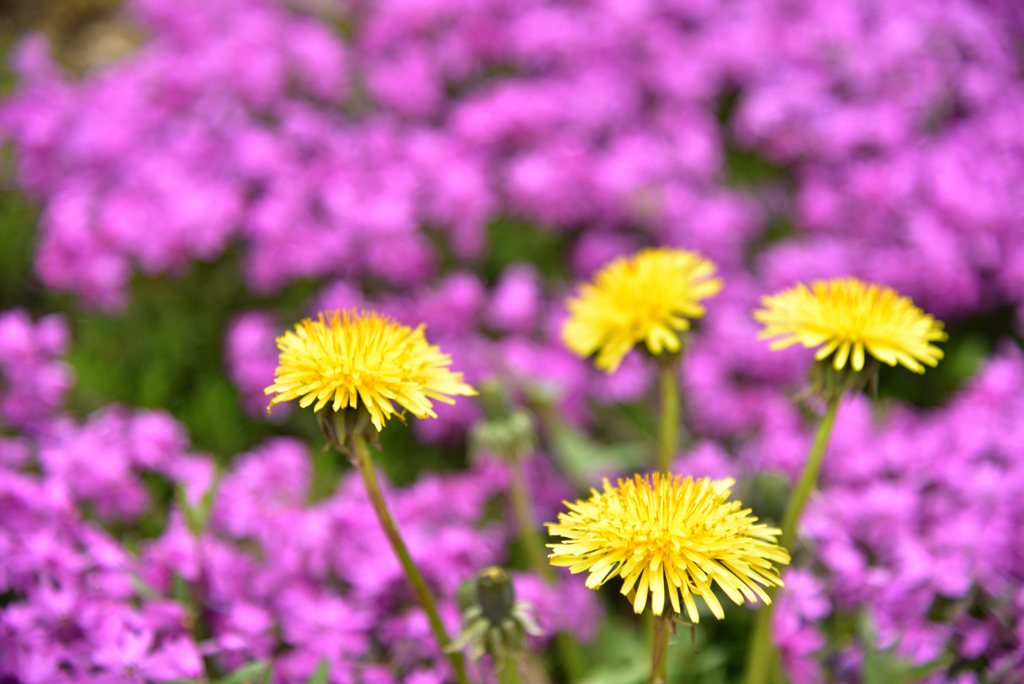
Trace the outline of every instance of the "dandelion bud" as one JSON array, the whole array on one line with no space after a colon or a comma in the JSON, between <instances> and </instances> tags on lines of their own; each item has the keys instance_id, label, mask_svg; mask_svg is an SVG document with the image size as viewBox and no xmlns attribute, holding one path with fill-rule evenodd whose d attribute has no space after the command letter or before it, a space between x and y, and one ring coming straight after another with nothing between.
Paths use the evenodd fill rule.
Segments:
<instances>
[{"instance_id":1,"label":"dandelion bud","mask_svg":"<svg viewBox=\"0 0 1024 684\"><path fill-rule=\"evenodd\" d=\"M327 441L333 448L342 453L347 451L347 445L353 434L361 434L375 443L377 442L377 432L371 429L372 425L371 415L362 404L354 408L346 407L336 411L322 411L316 413L317 421L322 433Z\"/></svg>"},{"instance_id":2,"label":"dandelion bud","mask_svg":"<svg viewBox=\"0 0 1024 684\"><path fill-rule=\"evenodd\" d=\"M509 615L515 603L515 594L511 579L506 571L499 567L493 566L482 570L476 582L475 594L476 601L486 618L495 623L499 623Z\"/></svg>"},{"instance_id":3,"label":"dandelion bud","mask_svg":"<svg viewBox=\"0 0 1024 684\"><path fill-rule=\"evenodd\" d=\"M534 450L536 443L536 434L532 418L528 411L514 407L503 387L495 381L488 381L481 388L481 401L486 417L473 426L470 435L470 445L473 453L486 452L513 459L523 458Z\"/></svg>"},{"instance_id":4,"label":"dandelion bud","mask_svg":"<svg viewBox=\"0 0 1024 684\"><path fill-rule=\"evenodd\" d=\"M809 395L818 397L826 401L841 397L848 393L859 393L870 385L876 394L880 365L877 360L871 359L859 370L854 369L850 364L837 371L831 359L823 359L813 363L809 369L810 386L804 396Z\"/></svg>"},{"instance_id":5,"label":"dandelion bud","mask_svg":"<svg viewBox=\"0 0 1024 684\"><path fill-rule=\"evenodd\" d=\"M464 585L460 592L460 606L466 596L472 596L472 602L462 610L463 626L458 638L448 649L455 652L469 646L471 658L478 659L486 653L494 657L500 669L507 659L517 660L523 655L525 648L525 634L539 636L543 633L529 612L533 609L528 603L515 601L514 588L509 574L500 567L493 566L482 570L476 579Z\"/></svg>"}]
</instances>

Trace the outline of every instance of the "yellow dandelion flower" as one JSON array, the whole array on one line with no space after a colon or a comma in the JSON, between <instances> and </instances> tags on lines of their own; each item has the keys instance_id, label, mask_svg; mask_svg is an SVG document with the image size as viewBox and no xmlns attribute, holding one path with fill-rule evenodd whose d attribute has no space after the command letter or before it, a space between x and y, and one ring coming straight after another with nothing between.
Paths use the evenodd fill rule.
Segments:
<instances>
[{"instance_id":1,"label":"yellow dandelion flower","mask_svg":"<svg viewBox=\"0 0 1024 684\"><path fill-rule=\"evenodd\" d=\"M476 391L462 381L462 374L448 370L451 358L426 342L423 324L414 330L372 312L335 311L320 314L317 320L305 319L276 341L281 351L274 384L264 391L268 394L277 394L270 400L270 405L302 397L299 403L304 409L315 402L314 412L331 403L334 412L346 407L356 408L359 401L366 408L376 429L380 432L385 421L396 411L392 401L419 418L436 417L431 399L454 404L449 395L475 396Z\"/></svg>"},{"instance_id":2,"label":"yellow dandelion flower","mask_svg":"<svg viewBox=\"0 0 1024 684\"><path fill-rule=\"evenodd\" d=\"M566 504L571 512L559 514L559 523L548 523L551 533L566 538L562 543L552 544L551 565L570 568L571 573L589 571L586 586L594 590L614 576L623 577L622 593L632 598L635 613L644 611L649 592L654 615L662 615L667 594L674 612L681 613L680 595L692 622L699 619L693 595L700 595L717 618L724 618L723 609L711 586L714 581L734 603L772 601L763 587L783 586L773 562L789 564L789 553L775 543L780 531L758 523L738 501L728 501L734 481L661 476L656 473L649 478L638 475L613 487L605 479L603 492L592 490L590 499Z\"/></svg>"},{"instance_id":3,"label":"yellow dandelion flower","mask_svg":"<svg viewBox=\"0 0 1024 684\"><path fill-rule=\"evenodd\" d=\"M917 373L924 373L923 364L934 367L943 356L943 351L929 342L947 340L942 323L915 306L910 298L900 296L890 288L874 284L867 284L850 277L824 281L814 281L811 291L803 283L776 295L763 297L762 303L766 308L754 312L754 318L767 326L759 335L759 339L779 338L771 343L772 351L800 343L807 347L819 347L815 358L820 361L835 352L833 364L836 370L842 370L849 358L854 371L862 371L865 361L865 350L875 358L891 366L899 363Z\"/></svg>"},{"instance_id":4,"label":"yellow dandelion flower","mask_svg":"<svg viewBox=\"0 0 1024 684\"><path fill-rule=\"evenodd\" d=\"M679 332L689 329L691 319L703 316L706 310L698 302L719 292L723 281L712 277L716 269L714 263L693 252L675 249L660 248L644 250L630 258L620 257L598 272L594 282L581 285L576 296L568 300L567 306L571 314L561 333L567 346L583 358L597 352L596 366L608 372L616 371L624 356L638 343L643 340L652 354L657 355L665 351L678 352L681 347Z\"/></svg>"}]
</instances>

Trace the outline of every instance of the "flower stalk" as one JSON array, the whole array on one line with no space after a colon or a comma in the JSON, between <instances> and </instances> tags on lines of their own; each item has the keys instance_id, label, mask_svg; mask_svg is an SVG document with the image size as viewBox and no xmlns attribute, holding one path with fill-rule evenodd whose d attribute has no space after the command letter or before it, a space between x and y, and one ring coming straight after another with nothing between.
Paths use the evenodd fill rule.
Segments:
<instances>
[{"instance_id":1,"label":"flower stalk","mask_svg":"<svg viewBox=\"0 0 1024 684\"><path fill-rule=\"evenodd\" d=\"M801 477L788 502L781 528L780 544L790 550L795 545L796 529L800 517L810 495L816 486L824 456L832 433L841 395L830 397L826 406L826 410L817 427L808 460Z\"/></svg>"},{"instance_id":2,"label":"flower stalk","mask_svg":"<svg viewBox=\"0 0 1024 684\"><path fill-rule=\"evenodd\" d=\"M443 651L450 645L450 639L441 621L433 598L419 570L410 555L387 505L385 501L374 471L366 438L357 430L351 435L352 459L363 480L368 496L387 537L426 613L432 630ZM462 653L446 652L459 684L468 684Z\"/></svg>"},{"instance_id":3,"label":"flower stalk","mask_svg":"<svg viewBox=\"0 0 1024 684\"><path fill-rule=\"evenodd\" d=\"M678 354L658 356L660 396L660 413L657 449L657 469L663 476L669 473L672 461L679 448L680 420L681 405L679 380L680 358Z\"/></svg>"},{"instance_id":4,"label":"flower stalk","mask_svg":"<svg viewBox=\"0 0 1024 684\"><path fill-rule=\"evenodd\" d=\"M681 355L677 354L662 354L656 358L659 371L660 410L658 428L658 439L656 449L656 466L659 473L666 476L670 471L672 461L679 448L679 429L681 405L679 379ZM657 641L658 636L653 613L645 613L642 619L643 630L648 643L655 651L658 647Z\"/></svg>"},{"instance_id":5,"label":"flower stalk","mask_svg":"<svg viewBox=\"0 0 1024 684\"><path fill-rule=\"evenodd\" d=\"M495 664L495 670L499 684L521 684L522 680L519 670L518 662L514 660L509 660L500 665Z\"/></svg>"},{"instance_id":6,"label":"flower stalk","mask_svg":"<svg viewBox=\"0 0 1024 684\"><path fill-rule=\"evenodd\" d=\"M671 611L665 611L662 615L657 617L654 624L654 636L652 652L652 666L649 684L665 684L667 680L667 674L668 652L672 627L673 615Z\"/></svg>"},{"instance_id":7,"label":"flower stalk","mask_svg":"<svg viewBox=\"0 0 1024 684\"><path fill-rule=\"evenodd\" d=\"M547 551L533 514L533 505L522 464L524 458L535 449L536 438L533 422L528 413L515 409L503 387L495 381L487 381L481 387L481 402L486 418L473 429L469 440L474 451L488 451L500 456L508 465L509 480L508 491L528 566L542 577L547 584L552 585L557 581L557 576L547 561ZM559 631L553 637L567 684L576 681L582 676L583 666L577 642L571 633Z\"/></svg>"},{"instance_id":8,"label":"flower stalk","mask_svg":"<svg viewBox=\"0 0 1024 684\"><path fill-rule=\"evenodd\" d=\"M524 547L530 567L541 575L547 584L554 584L557 578L547 559L544 543L538 533L532 511L532 506L521 465L520 458L509 458L510 494ZM583 669L577 642L571 633L559 631L553 636L563 669L565 681L569 683L579 680ZM519 675L517 670L514 681L518 682Z\"/></svg>"},{"instance_id":9,"label":"flower stalk","mask_svg":"<svg viewBox=\"0 0 1024 684\"><path fill-rule=\"evenodd\" d=\"M406 547L379 487L366 441L368 435L375 440L389 418L408 412L418 418L436 418L432 400L454 403L453 396L476 396L476 390L464 382L462 374L450 372L451 358L427 342L422 324L413 330L373 311L339 310L321 313L316 320L306 318L276 340L280 353L273 384L265 389L271 405L297 399L301 408L312 407L324 436L334 449L348 456L362 477L371 504L388 539L422 605L439 645L447 654L459 684L468 684L462 653L457 649L448 650L450 642L429 590Z\"/></svg>"},{"instance_id":10,"label":"flower stalk","mask_svg":"<svg viewBox=\"0 0 1024 684\"><path fill-rule=\"evenodd\" d=\"M539 535L532 510L531 500L527 489L520 459L512 456L508 459L509 473L509 492L514 512L528 562L531 568L540 573L543 578L550 584L556 579L554 573L547 561L544 544Z\"/></svg>"},{"instance_id":11,"label":"flower stalk","mask_svg":"<svg viewBox=\"0 0 1024 684\"><path fill-rule=\"evenodd\" d=\"M838 408L842 395L838 393L829 397L824 414L817 427L809 456L802 475L789 499L781 528L780 545L792 552L796 539L797 526L802 512L811 493L816 486L821 467L834 425ZM771 642L771 622L774 603L763 606L756 614L753 631L749 643L745 684L765 684L776 667L776 653ZM774 599L775 587L768 587L769 596Z\"/></svg>"}]
</instances>

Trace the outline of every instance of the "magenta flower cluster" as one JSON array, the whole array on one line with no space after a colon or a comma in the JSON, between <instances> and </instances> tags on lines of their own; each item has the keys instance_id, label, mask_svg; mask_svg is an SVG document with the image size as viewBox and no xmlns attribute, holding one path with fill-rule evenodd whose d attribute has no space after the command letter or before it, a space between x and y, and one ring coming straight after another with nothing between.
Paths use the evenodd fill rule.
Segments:
<instances>
[{"instance_id":1,"label":"magenta flower cluster","mask_svg":"<svg viewBox=\"0 0 1024 684\"><path fill-rule=\"evenodd\" d=\"M1024 438L1019 418L1024 407L1024 357L1018 348L1009 348L990 359L969 387L945 408L917 414L899 409L877 423L865 399L843 406L829 459L825 462L821 496L809 507L803 527L829 577L829 594L841 610L861 605L871 613L880 649L891 648L918 666L940 659L950 647L964 660L986 659L992 675L1012 679L1024 672L1024 584L1024 556L1020 553L1019 526L1024 517Z\"/></svg>"},{"instance_id":2,"label":"magenta flower cluster","mask_svg":"<svg viewBox=\"0 0 1024 684\"><path fill-rule=\"evenodd\" d=\"M35 323L23 309L3 313L0 322L0 427L6 426L32 433L40 431L48 418L63 402L65 394L73 380L72 370L59 358L68 347L68 331L64 319L58 315L51 315Z\"/></svg>"},{"instance_id":3,"label":"magenta flower cluster","mask_svg":"<svg viewBox=\"0 0 1024 684\"><path fill-rule=\"evenodd\" d=\"M265 292L297 278L371 275L405 286L435 274L440 260L423 226L440 226L457 256L469 259L481 253L487 221L510 211L558 230L591 226L577 247L582 267L608 233L628 226L660 242L694 247L730 269L741 266L745 245L778 213L792 214L804 239L766 251L759 270L768 281L841 272L885 281L942 316L1022 295L1020 220L1022 94L1014 45L1021 38L1000 14L969 0L753 2L558 2L308 3L308 11L275 0L133 1L126 10L148 33L149 41L127 59L79 81L60 74L38 40L22 45L18 59L22 88L2 109L0 130L18 148L21 183L46 202L38 269L46 283L107 307L119 304L132 271L163 272L218 255L232 239L245 244L247 278L254 289ZM747 147L791 168L793 188L780 181L745 189L721 184L730 145ZM348 40L330 29L331 21L352 27Z\"/></svg>"},{"instance_id":4,"label":"magenta flower cluster","mask_svg":"<svg viewBox=\"0 0 1024 684\"><path fill-rule=\"evenodd\" d=\"M151 37L134 55L81 80L61 75L37 40L19 49L20 91L1 108L0 130L18 149L21 183L45 202L37 269L47 284L109 307L122 302L129 275L179 270L192 259L211 259L232 240L243 243L250 287L264 293L299 277L338 279L317 302L351 301L362 277L384 278L401 292L438 274L440 257L424 227L437 227L467 268L484 247L484 224L510 212L557 232L588 226L574 240L569 259L575 276L583 276L608 259L650 240L697 249L721 264L727 287L711 316L688 377L704 427L720 435L793 421L774 387L803 364L770 357L752 339L748 312L760 294L801 279L849 274L888 283L939 316L954 317L1004 304L1018 307L1024 295L1021 186L1024 97L1013 47L1020 39L1006 4L924 0L819 2L679 3L515 3L312 5L305 11L268 0L221 0L184 6L159 0L137 0L127 8ZM552 366L566 397L630 398L644 389L641 370L604 388L564 356L553 330L562 294L514 269L490 296L466 277L435 286L433 308L463 312L484 327L541 337L548 350L508 340L517 369ZM759 153L788 169L759 183L723 183L734 148ZM268 372L248 356L242 367L228 363L250 396L257 394ZM793 238L771 244L750 255L751 245L779 222L796 226ZM257 345L251 318L231 343ZM350 39L329 28L331 21L354 27ZM721 342L750 339L743 350Z\"/></svg>"}]
</instances>

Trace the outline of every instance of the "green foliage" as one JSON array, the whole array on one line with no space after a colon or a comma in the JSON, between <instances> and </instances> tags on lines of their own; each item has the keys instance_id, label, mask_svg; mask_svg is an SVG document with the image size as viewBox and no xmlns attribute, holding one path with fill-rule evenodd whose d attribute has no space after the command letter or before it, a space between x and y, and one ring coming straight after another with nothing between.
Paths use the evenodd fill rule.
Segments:
<instances>
[{"instance_id":1,"label":"green foliage","mask_svg":"<svg viewBox=\"0 0 1024 684\"><path fill-rule=\"evenodd\" d=\"M725 171L727 184L736 187L757 187L769 184L777 184L790 185L791 181L787 167L773 163L757 152L732 144L727 144L725 149L726 155Z\"/></svg>"},{"instance_id":2,"label":"green foliage","mask_svg":"<svg viewBox=\"0 0 1024 684\"><path fill-rule=\"evenodd\" d=\"M703 619L699 625L677 624L675 633L671 638L668 667L668 684L724 684L735 679L728 667L730 663L741 662L742 654L736 654L731 646L734 640L742 646L742 637L738 636L731 641L716 633L717 624L707 625ZM650 674L651 662L650 649L640 630L621 620L608 620L603 623L596 640L588 649L588 660L591 664L586 676L579 684L640 684L647 681ZM718 622L709 615L712 623Z\"/></svg>"},{"instance_id":3,"label":"green foliage","mask_svg":"<svg viewBox=\"0 0 1024 684\"><path fill-rule=\"evenodd\" d=\"M272 671L271 664L265 661L255 661L244 665L234 671L219 679L214 680L211 684L268 684L271 680ZM319 680L315 679L322 668L326 674L326 659L317 671L309 681L309 684L325 684L326 678ZM201 681L182 679L172 681L167 684L205 684Z\"/></svg>"},{"instance_id":4,"label":"green foliage","mask_svg":"<svg viewBox=\"0 0 1024 684\"><path fill-rule=\"evenodd\" d=\"M42 289L34 279L32 268L35 245L35 224L37 212L30 202L21 194L10 191L1 191L0 196L0 311L19 306L31 306L36 309L42 301Z\"/></svg>"},{"instance_id":5,"label":"green foliage","mask_svg":"<svg viewBox=\"0 0 1024 684\"><path fill-rule=\"evenodd\" d=\"M270 664L264 661L256 661L245 665L237 669L233 672L218 680L215 684L261 684L268 677L270 670Z\"/></svg>"},{"instance_id":6,"label":"green foliage","mask_svg":"<svg viewBox=\"0 0 1024 684\"><path fill-rule=\"evenodd\" d=\"M189 531L194 535L200 536L206 529L222 471L218 470L215 480L208 491L204 493L199 502L199 506L192 506L187 499L184 488L179 486L175 488L175 501L178 507L184 514Z\"/></svg>"},{"instance_id":7,"label":"green foliage","mask_svg":"<svg viewBox=\"0 0 1024 684\"><path fill-rule=\"evenodd\" d=\"M329 664L326 657L320 660L320 662L314 674L307 680L307 684L327 684L328 680Z\"/></svg>"},{"instance_id":8,"label":"green foliage","mask_svg":"<svg viewBox=\"0 0 1024 684\"><path fill-rule=\"evenodd\" d=\"M380 433L381 450L373 452L374 463L383 469L391 483L400 485L413 482L419 473L425 471L442 471L465 467L467 463L464 448L449 448L439 445L426 445L418 441L411 424L404 424L400 421L392 420L384 431Z\"/></svg>"},{"instance_id":9,"label":"green foliage","mask_svg":"<svg viewBox=\"0 0 1024 684\"><path fill-rule=\"evenodd\" d=\"M895 646L884 650L878 650L874 645L877 641L876 635L867 614L861 614L858 624L858 631L864 647L864 658L862 668L863 684L913 684L922 680L934 672L948 668L953 660L952 655L946 654L931 662L917 666L899 656Z\"/></svg>"},{"instance_id":10,"label":"green foliage","mask_svg":"<svg viewBox=\"0 0 1024 684\"><path fill-rule=\"evenodd\" d=\"M577 490L585 490L594 483L597 474L646 467L651 461L651 446L647 441L608 445L597 442L567 423L558 413L550 402L550 398L543 397L541 393L535 393L532 403L541 420L548 437L551 454L562 472Z\"/></svg>"},{"instance_id":11,"label":"green foliage","mask_svg":"<svg viewBox=\"0 0 1024 684\"><path fill-rule=\"evenodd\" d=\"M569 244L569 238L566 234L539 229L529 222L509 217L502 217L493 221L488 227L488 253L485 261L481 266L480 272L489 282L494 282L509 265L519 262L532 263L546 279L564 280L567 249Z\"/></svg>"},{"instance_id":12,"label":"green foliage","mask_svg":"<svg viewBox=\"0 0 1024 684\"><path fill-rule=\"evenodd\" d=\"M137 277L131 287L132 296L124 310L112 313L82 308L70 302L65 305L72 315L74 343L69 358L78 379L70 400L71 409L83 414L115 401L138 407L165 408L186 425L195 447L224 459L253 446L277 431L264 421L248 417L240 407L238 393L224 373L223 349L228 326L232 317L243 310L269 305L248 292L240 276L237 254L231 252L212 264L194 264L181 277ZM301 304L313 289L313 283L300 283L275 298L272 303L284 321L301 318ZM314 420L305 424L294 417L283 428L307 438L313 443L318 434Z\"/></svg>"},{"instance_id":13,"label":"green foliage","mask_svg":"<svg viewBox=\"0 0 1024 684\"><path fill-rule=\"evenodd\" d=\"M4 95L11 92L14 88L16 84L16 77L10 67L10 61L8 56L17 38L16 28L13 23L0 18L0 95Z\"/></svg>"},{"instance_id":14,"label":"green foliage","mask_svg":"<svg viewBox=\"0 0 1024 684\"><path fill-rule=\"evenodd\" d=\"M650 651L637 629L630 629L628 625L616 620L607 620L602 623L596 640L588 651L588 658L593 664L581 684L638 684L645 681L650 673Z\"/></svg>"}]
</instances>

